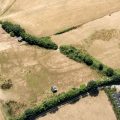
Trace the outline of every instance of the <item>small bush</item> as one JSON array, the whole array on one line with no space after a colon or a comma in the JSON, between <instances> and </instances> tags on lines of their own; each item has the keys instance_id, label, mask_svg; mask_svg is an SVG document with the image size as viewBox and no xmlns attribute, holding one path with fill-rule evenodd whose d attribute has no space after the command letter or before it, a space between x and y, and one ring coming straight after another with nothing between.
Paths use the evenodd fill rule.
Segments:
<instances>
[{"instance_id":1,"label":"small bush","mask_svg":"<svg viewBox=\"0 0 120 120\"><path fill-rule=\"evenodd\" d=\"M84 61L87 65L91 66L93 63L92 59L86 56L84 59Z\"/></svg>"},{"instance_id":2,"label":"small bush","mask_svg":"<svg viewBox=\"0 0 120 120\"><path fill-rule=\"evenodd\" d=\"M110 77L114 75L114 70L112 68L108 68L106 71L106 75Z\"/></svg>"},{"instance_id":3,"label":"small bush","mask_svg":"<svg viewBox=\"0 0 120 120\"><path fill-rule=\"evenodd\" d=\"M41 37L41 38L33 36L29 34L27 34L23 28L20 27L22 26L15 24L13 24L9 22L2 22L2 28L13 37L16 36L18 37L21 36L23 40L27 42L28 44L33 45L38 45L39 47L43 47L47 49L50 49L57 50L58 46L53 42L52 41L50 37Z\"/></svg>"},{"instance_id":4,"label":"small bush","mask_svg":"<svg viewBox=\"0 0 120 120\"><path fill-rule=\"evenodd\" d=\"M88 81L87 88L89 92L89 93L94 95L95 93L95 95L98 94L98 86L96 82L97 81L90 81L89 83Z\"/></svg>"},{"instance_id":5,"label":"small bush","mask_svg":"<svg viewBox=\"0 0 120 120\"><path fill-rule=\"evenodd\" d=\"M8 89L10 89L12 86L12 82L9 78L9 80L6 80L2 83L1 88L5 90Z\"/></svg>"}]
</instances>

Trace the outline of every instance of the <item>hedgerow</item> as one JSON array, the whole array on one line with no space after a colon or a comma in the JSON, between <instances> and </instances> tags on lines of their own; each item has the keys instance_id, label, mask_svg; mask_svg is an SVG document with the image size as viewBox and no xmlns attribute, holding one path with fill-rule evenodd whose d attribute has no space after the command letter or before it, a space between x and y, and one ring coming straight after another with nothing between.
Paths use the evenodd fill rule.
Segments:
<instances>
[{"instance_id":1,"label":"hedgerow","mask_svg":"<svg viewBox=\"0 0 120 120\"><path fill-rule=\"evenodd\" d=\"M36 45L40 47L43 47L49 49L53 49L55 50L59 47L53 42L52 42L50 37L41 37L41 38L30 35L31 34L22 33L21 36L23 39L25 41L31 45Z\"/></svg>"},{"instance_id":2,"label":"hedgerow","mask_svg":"<svg viewBox=\"0 0 120 120\"><path fill-rule=\"evenodd\" d=\"M79 88L76 88L72 89L69 91L65 93L62 93L58 95L53 96L53 97L46 100L41 104L36 107L32 109L27 109L24 113L23 115L18 118L15 119L18 120L32 120L34 119L39 115L51 109L52 108L56 107L64 103L65 102L66 102L74 98L84 94L88 92L87 90L87 86L84 85Z\"/></svg>"},{"instance_id":3,"label":"hedgerow","mask_svg":"<svg viewBox=\"0 0 120 120\"><path fill-rule=\"evenodd\" d=\"M72 59L78 62L82 62L90 66L92 67L90 68L96 69L100 72L109 77L113 76L115 73L113 69L108 67L109 66L107 66L103 64L102 63L91 56L85 51L81 49L82 50L78 49L74 48L76 47L64 45L62 46L60 46L60 52L65 55L71 59Z\"/></svg>"},{"instance_id":4,"label":"hedgerow","mask_svg":"<svg viewBox=\"0 0 120 120\"><path fill-rule=\"evenodd\" d=\"M33 36L29 34L27 34L23 28L20 27L22 26L15 24L13 24L10 22L5 21L5 22L0 23L2 24L2 28L13 37L15 36L18 37L22 37L23 40L32 45L38 45L39 47L43 47L48 49L52 49L56 50L58 47L54 42L53 43L50 37L41 37L41 38Z\"/></svg>"}]
</instances>

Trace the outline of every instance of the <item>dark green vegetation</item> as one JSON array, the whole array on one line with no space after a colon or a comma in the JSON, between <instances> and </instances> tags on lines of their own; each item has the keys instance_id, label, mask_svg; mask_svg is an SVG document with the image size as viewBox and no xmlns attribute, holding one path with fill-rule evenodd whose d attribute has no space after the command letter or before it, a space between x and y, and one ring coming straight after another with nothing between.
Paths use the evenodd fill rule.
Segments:
<instances>
[{"instance_id":1,"label":"dark green vegetation","mask_svg":"<svg viewBox=\"0 0 120 120\"><path fill-rule=\"evenodd\" d=\"M92 68L109 77L102 81L93 81L93 80L87 83L89 84L85 85L82 85L78 88L74 88L67 92L59 94L60 95L55 95L44 101L40 104L33 108L27 109L22 115L17 118L14 119L17 120L33 120L38 116L49 111L50 110L55 107L57 107L63 104L64 103L69 102L69 101L74 99L74 98L78 97L78 98L89 93L91 95L97 95L99 92L99 88L112 85L120 84L120 76L116 74L116 72L111 68L103 64L102 63L91 56L85 51L81 49L79 50L71 46L61 46L60 48L60 52L65 55L71 59L75 60L75 61L84 63ZM23 29L18 25L13 25L12 23L8 22L2 22L2 28L7 32L13 37L15 36L20 37L22 37L22 39L31 45L36 45L49 49L53 49L55 50L59 47L54 43L52 42L50 37L45 37L39 38L26 33L24 29ZM8 111L10 115L13 111L12 110L12 105L15 105L16 103L12 101L12 102L5 103L7 104L5 105L9 108ZM5 89L6 87L6 82L5 84Z\"/></svg>"},{"instance_id":2,"label":"dark green vegetation","mask_svg":"<svg viewBox=\"0 0 120 120\"><path fill-rule=\"evenodd\" d=\"M78 26L76 27L71 27L61 31L56 33L55 35L59 35L70 31L74 29L78 28Z\"/></svg>"},{"instance_id":3,"label":"dark green vegetation","mask_svg":"<svg viewBox=\"0 0 120 120\"><path fill-rule=\"evenodd\" d=\"M25 33L25 30L24 29L20 27L20 25L9 23L11 22L2 22L2 28L8 33L13 34L18 37L21 36L22 33Z\"/></svg>"},{"instance_id":4,"label":"dark green vegetation","mask_svg":"<svg viewBox=\"0 0 120 120\"><path fill-rule=\"evenodd\" d=\"M82 50L78 49L77 49L74 47L65 45L60 47L60 52L65 55L71 59L72 59L78 62L82 62L89 66L91 66L91 68L95 69L107 76L110 77L114 75L115 75L115 73L113 69L108 67L109 66L107 66L103 64L102 63L91 56L84 50L80 49Z\"/></svg>"},{"instance_id":5,"label":"dark green vegetation","mask_svg":"<svg viewBox=\"0 0 120 120\"><path fill-rule=\"evenodd\" d=\"M59 47L53 42L52 42L50 37L41 37L41 38L33 36L29 34L27 34L23 28L20 27L22 26L15 24L13 24L9 22L2 22L1 25L2 23L2 28L13 37L16 36L16 37L20 37L21 36L23 40L32 45L38 45L39 47L43 47L47 49L51 49L55 50Z\"/></svg>"},{"instance_id":6,"label":"dark green vegetation","mask_svg":"<svg viewBox=\"0 0 120 120\"><path fill-rule=\"evenodd\" d=\"M119 109L117 104L112 95L112 94L117 92L115 91L117 90L109 88L105 88L105 91L109 99L109 100L111 103L113 107L113 109L116 115L117 119L118 120L120 120L120 109Z\"/></svg>"}]
</instances>

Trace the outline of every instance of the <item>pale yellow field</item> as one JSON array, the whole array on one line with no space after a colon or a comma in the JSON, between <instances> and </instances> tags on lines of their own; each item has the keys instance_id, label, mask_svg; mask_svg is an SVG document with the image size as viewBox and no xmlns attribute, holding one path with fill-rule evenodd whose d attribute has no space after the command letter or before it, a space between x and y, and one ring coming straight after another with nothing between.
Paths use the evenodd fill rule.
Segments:
<instances>
[{"instance_id":1,"label":"pale yellow field","mask_svg":"<svg viewBox=\"0 0 120 120\"><path fill-rule=\"evenodd\" d=\"M94 20L96 19L120 10L120 1L118 0L101 0L103 1L97 0L37 0L33 2L32 0L10 0L10 3L8 0L4 0L4 2L1 6L1 9L3 9L1 13L3 13L1 17L0 15L0 19L12 21L21 25L29 32L36 35L50 35L70 27L83 24L89 21ZM2 6L6 6L6 8L2 8ZM8 2L8 5L4 5L4 3L7 4Z\"/></svg>"},{"instance_id":2,"label":"pale yellow field","mask_svg":"<svg viewBox=\"0 0 120 120\"><path fill-rule=\"evenodd\" d=\"M23 103L27 106L24 109L28 107L33 106L44 99L44 98L52 95L51 90L50 90L52 85L56 85L59 89L58 93L64 92L74 87L79 87L82 83L86 83L91 80L98 79L102 78L101 77L95 70L91 70L90 68L83 64L78 63L70 59L63 55L58 51L51 51L33 46L28 45L25 43L18 43L16 39L11 37L0 28L0 59L0 79L11 79L13 83L13 88L7 91L1 90L0 88L0 100L4 101L9 100L13 100L22 103Z\"/></svg>"},{"instance_id":3,"label":"pale yellow field","mask_svg":"<svg viewBox=\"0 0 120 120\"><path fill-rule=\"evenodd\" d=\"M91 97L81 98L80 101L74 104L69 104L65 106L60 107L56 113L52 113L38 119L36 120L116 120L116 118L111 106L109 102L107 97L104 92L100 92L99 96L97 97Z\"/></svg>"},{"instance_id":4,"label":"pale yellow field","mask_svg":"<svg viewBox=\"0 0 120 120\"><path fill-rule=\"evenodd\" d=\"M57 44L62 45L67 44L71 44L79 48L80 47L82 46L85 49L93 56L105 64L114 68L119 69L120 67L120 60L119 62L120 56L120 26L119 22L120 18L120 12L116 12L110 16L109 15L97 20L89 22L90 23L85 24L79 28L71 31L64 34L63 34L56 36L52 36L52 38Z\"/></svg>"}]
</instances>

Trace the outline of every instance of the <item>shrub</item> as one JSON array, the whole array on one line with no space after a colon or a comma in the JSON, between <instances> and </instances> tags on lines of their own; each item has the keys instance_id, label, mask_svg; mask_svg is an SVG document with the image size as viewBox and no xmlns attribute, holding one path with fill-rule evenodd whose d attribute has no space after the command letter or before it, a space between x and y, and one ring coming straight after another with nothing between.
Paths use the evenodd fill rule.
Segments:
<instances>
[{"instance_id":1,"label":"shrub","mask_svg":"<svg viewBox=\"0 0 120 120\"><path fill-rule=\"evenodd\" d=\"M92 59L91 58L86 56L84 59L84 61L87 65L91 66L93 63Z\"/></svg>"},{"instance_id":2,"label":"shrub","mask_svg":"<svg viewBox=\"0 0 120 120\"><path fill-rule=\"evenodd\" d=\"M92 94L94 94L98 93L98 86L96 82L97 81L90 81L89 83L88 81L87 87L88 91Z\"/></svg>"},{"instance_id":3,"label":"shrub","mask_svg":"<svg viewBox=\"0 0 120 120\"><path fill-rule=\"evenodd\" d=\"M38 45L40 47L44 47L44 48L56 50L58 47L54 42L53 43L50 37L41 37L41 38L33 36L29 34L27 34L23 28L20 27L22 26L15 24L13 24L9 22L2 22L2 27L6 32L10 33L10 34L13 38L14 35L18 37L21 36L23 40L30 44L31 45Z\"/></svg>"},{"instance_id":4,"label":"shrub","mask_svg":"<svg viewBox=\"0 0 120 120\"><path fill-rule=\"evenodd\" d=\"M9 33L11 32L15 33L13 34L18 37L22 35L21 34L25 32L25 30L24 29L19 26L21 25L13 24L10 22L5 21L7 22L2 22L2 27L5 31Z\"/></svg>"},{"instance_id":5,"label":"shrub","mask_svg":"<svg viewBox=\"0 0 120 120\"><path fill-rule=\"evenodd\" d=\"M8 89L10 89L12 86L12 82L9 78L9 80L6 80L2 83L1 88L5 90Z\"/></svg>"},{"instance_id":6,"label":"shrub","mask_svg":"<svg viewBox=\"0 0 120 120\"><path fill-rule=\"evenodd\" d=\"M112 68L108 68L106 71L106 75L110 77L114 75L114 70Z\"/></svg>"},{"instance_id":7,"label":"shrub","mask_svg":"<svg viewBox=\"0 0 120 120\"><path fill-rule=\"evenodd\" d=\"M99 64L99 68L97 68L101 71L102 71L104 67L103 64Z\"/></svg>"}]
</instances>

